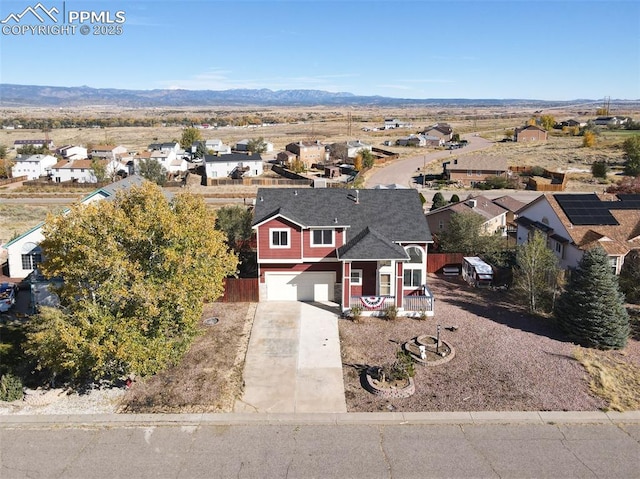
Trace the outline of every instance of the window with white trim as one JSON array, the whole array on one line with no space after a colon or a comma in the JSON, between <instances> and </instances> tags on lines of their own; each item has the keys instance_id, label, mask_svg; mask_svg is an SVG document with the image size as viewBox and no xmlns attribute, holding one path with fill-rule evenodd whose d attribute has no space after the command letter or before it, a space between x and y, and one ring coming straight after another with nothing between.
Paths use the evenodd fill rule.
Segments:
<instances>
[{"instance_id":1,"label":"window with white trim","mask_svg":"<svg viewBox=\"0 0 640 479\"><path fill-rule=\"evenodd\" d=\"M290 230L287 228L274 228L270 230L270 248L290 248Z\"/></svg>"},{"instance_id":2,"label":"window with white trim","mask_svg":"<svg viewBox=\"0 0 640 479\"><path fill-rule=\"evenodd\" d=\"M33 252L26 254L22 254L22 270L32 270L36 268L42 261L42 257L41 253L37 252Z\"/></svg>"},{"instance_id":3,"label":"window with white trim","mask_svg":"<svg viewBox=\"0 0 640 479\"><path fill-rule=\"evenodd\" d=\"M423 275L423 251L417 247L413 246L406 249L409 256L409 261L404 265L403 282L403 286L408 287L420 287L423 283L422 277Z\"/></svg>"},{"instance_id":4,"label":"window with white trim","mask_svg":"<svg viewBox=\"0 0 640 479\"><path fill-rule=\"evenodd\" d=\"M353 269L351 270L350 279L351 285L362 285L363 270L359 269Z\"/></svg>"},{"instance_id":5,"label":"window with white trim","mask_svg":"<svg viewBox=\"0 0 640 479\"><path fill-rule=\"evenodd\" d=\"M311 246L334 246L334 229L316 229L311 231Z\"/></svg>"}]
</instances>

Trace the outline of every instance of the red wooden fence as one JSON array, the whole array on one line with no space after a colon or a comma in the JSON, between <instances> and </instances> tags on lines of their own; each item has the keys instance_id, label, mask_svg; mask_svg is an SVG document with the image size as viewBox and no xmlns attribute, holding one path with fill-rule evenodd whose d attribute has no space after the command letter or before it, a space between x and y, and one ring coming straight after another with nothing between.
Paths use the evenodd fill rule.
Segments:
<instances>
[{"instance_id":1,"label":"red wooden fence","mask_svg":"<svg viewBox=\"0 0 640 479\"><path fill-rule=\"evenodd\" d=\"M449 265L461 265L463 260L463 253L429 253L427 257L427 269L428 273L436 273L441 272L442 267Z\"/></svg>"},{"instance_id":2,"label":"red wooden fence","mask_svg":"<svg viewBox=\"0 0 640 479\"><path fill-rule=\"evenodd\" d=\"M225 278L225 288L223 296L217 300L220 302L258 302L259 297L258 280L257 278Z\"/></svg>"}]
</instances>

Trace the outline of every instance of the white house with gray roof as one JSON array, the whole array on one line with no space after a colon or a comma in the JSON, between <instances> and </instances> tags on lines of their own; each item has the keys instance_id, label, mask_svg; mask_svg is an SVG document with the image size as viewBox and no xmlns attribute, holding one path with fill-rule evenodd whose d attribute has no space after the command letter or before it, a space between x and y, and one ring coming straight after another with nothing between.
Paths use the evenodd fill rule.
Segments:
<instances>
[{"instance_id":1,"label":"white house with gray roof","mask_svg":"<svg viewBox=\"0 0 640 479\"><path fill-rule=\"evenodd\" d=\"M54 156L38 154L36 155L20 155L15 158L13 167L12 168L12 176L15 177L27 176L27 180L36 180L42 177L46 177L50 173L51 169L58 161Z\"/></svg>"}]
</instances>

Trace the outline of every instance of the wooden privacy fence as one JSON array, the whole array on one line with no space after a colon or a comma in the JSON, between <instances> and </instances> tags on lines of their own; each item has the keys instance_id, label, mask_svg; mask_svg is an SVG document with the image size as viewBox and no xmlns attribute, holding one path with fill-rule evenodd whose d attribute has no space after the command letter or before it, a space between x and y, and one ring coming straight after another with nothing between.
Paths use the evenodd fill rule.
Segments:
<instances>
[{"instance_id":1,"label":"wooden privacy fence","mask_svg":"<svg viewBox=\"0 0 640 479\"><path fill-rule=\"evenodd\" d=\"M258 302L259 298L258 282L258 278L225 278L224 295L216 301L220 302Z\"/></svg>"},{"instance_id":2,"label":"wooden privacy fence","mask_svg":"<svg viewBox=\"0 0 640 479\"><path fill-rule=\"evenodd\" d=\"M26 181L28 177L27 175L23 176L11 178L0 179L0 186L17 182Z\"/></svg>"},{"instance_id":3,"label":"wooden privacy fence","mask_svg":"<svg viewBox=\"0 0 640 479\"><path fill-rule=\"evenodd\" d=\"M463 260L463 253L429 253L427 259L427 273L438 273L444 266L449 265L461 265Z\"/></svg>"}]
</instances>

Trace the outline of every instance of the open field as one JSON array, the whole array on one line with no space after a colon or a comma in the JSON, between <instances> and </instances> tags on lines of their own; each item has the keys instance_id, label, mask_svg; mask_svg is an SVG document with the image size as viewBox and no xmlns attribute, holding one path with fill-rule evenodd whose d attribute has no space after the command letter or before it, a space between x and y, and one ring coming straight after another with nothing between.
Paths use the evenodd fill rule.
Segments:
<instances>
[{"instance_id":1,"label":"open field","mask_svg":"<svg viewBox=\"0 0 640 479\"><path fill-rule=\"evenodd\" d=\"M180 139L182 126L162 126L169 118L199 122L206 121L212 123L218 117L238 122L279 121L275 124L255 126L231 126L202 130L202 138L218 138L231 145L244 138L253 138L261 136L273 143L276 150L283 149L288 142L309 139L331 142L358 139L379 146L386 140L393 140L438 122L449 122L457 133L481 131L497 140L502 139L504 131L524 124L534 113L533 108L496 108L424 107L390 108L368 107L318 107L222 107L218 109L120 109L101 107L76 109L72 110L47 108L6 109L0 112L0 118L107 118L111 117L128 118L151 118L156 122L154 127L72 128L54 129L47 133L57 146L65 144L100 144L109 141L123 145L132 150L143 150L152 142ZM16 139L40 138L45 136L40 130L0 130L0 143L11 147ZM595 116L595 104L588 109L579 107L550 111L558 120L577 117L587 118ZM363 128L381 127L385 118L396 118L411 124L411 128L382 131L363 131ZM416 150L404 148L389 148L394 151L413 154ZM615 112L632 116L638 112Z\"/></svg>"}]
</instances>

